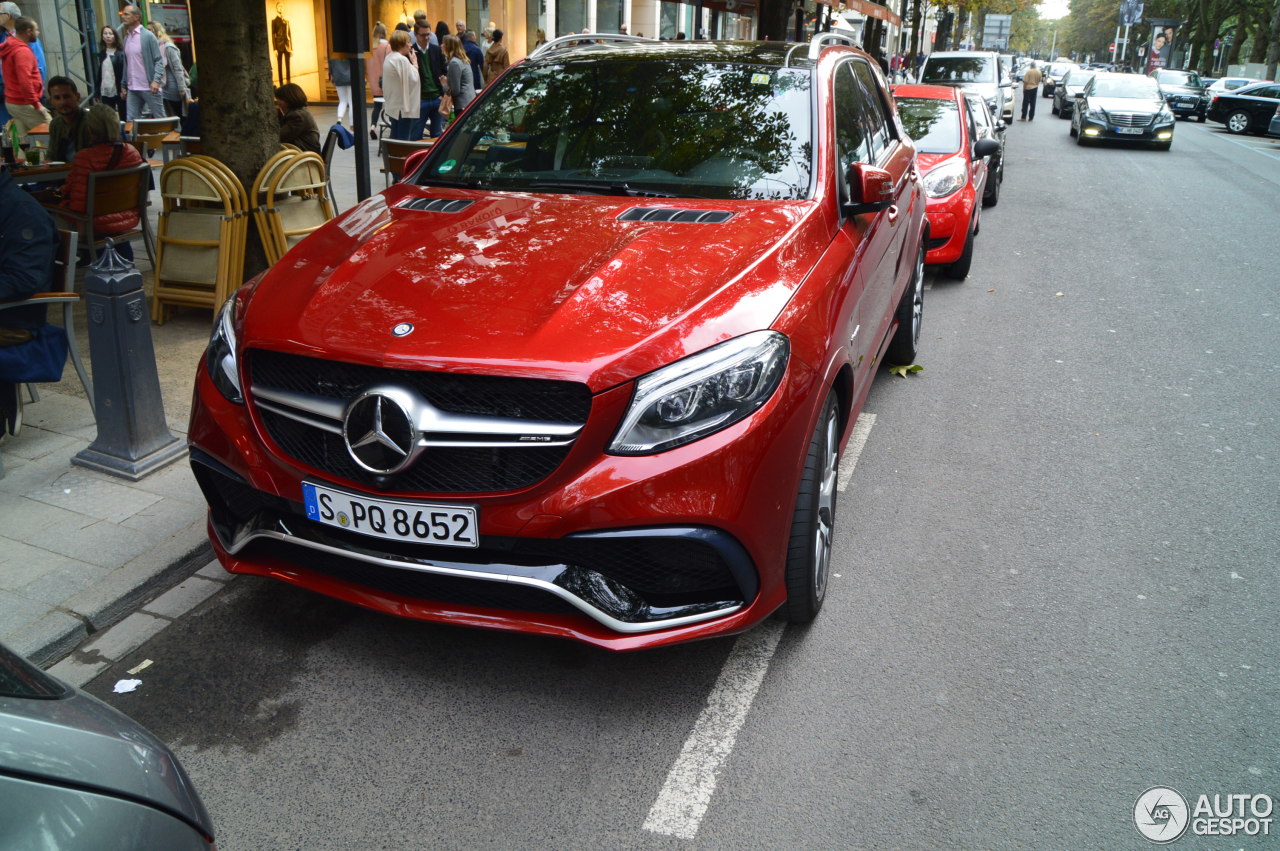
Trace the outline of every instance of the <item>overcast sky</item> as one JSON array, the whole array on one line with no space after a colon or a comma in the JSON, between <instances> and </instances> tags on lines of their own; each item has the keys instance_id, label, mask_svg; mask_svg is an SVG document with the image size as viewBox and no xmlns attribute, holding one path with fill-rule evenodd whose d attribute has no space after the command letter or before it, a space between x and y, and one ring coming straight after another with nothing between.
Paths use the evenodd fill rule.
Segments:
<instances>
[{"instance_id":1,"label":"overcast sky","mask_svg":"<svg viewBox=\"0 0 1280 851\"><path fill-rule=\"evenodd\" d=\"M1046 0L1039 4L1039 14L1042 19L1055 19L1064 17L1068 14L1069 8L1068 0Z\"/></svg>"}]
</instances>

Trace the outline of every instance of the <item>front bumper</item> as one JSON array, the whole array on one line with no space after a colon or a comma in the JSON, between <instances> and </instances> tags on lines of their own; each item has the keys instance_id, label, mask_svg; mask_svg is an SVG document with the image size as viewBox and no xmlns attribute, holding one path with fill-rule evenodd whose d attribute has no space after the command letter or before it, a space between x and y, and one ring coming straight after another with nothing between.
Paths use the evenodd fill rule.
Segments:
<instances>
[{"instance_id":1,"label":"front bumper","mask_svg":"<svg viewBox=\"0 0 1280 851\"><path fill-rule=\"evenodd\" d=\"M1140 127L1121 126L1082 115L1080 122L1080 133L1090 140L1098 140L1161 143L1172 141L1174 121L1166 120Z\"/></svg>"},{"instance_id":2,"label":"front bumper","mask_svg":"<svg viewBox=\"0 0 1280 851\"><path fill-rule=\"evenodd\" d=\"M630 399L629 388L616 388L599 395L578 444L546 480L516 493L487 494L389 493L321 473L293 460L267 439L250 407L229 403L215 389L202 362L198 372L190 433L193 470L210 506L209 530L216 554L228 571L268 576L382 612L415 619L571 638L614 650L640 649L742 631L768 616L786 598L783 570L808 414L788 376L768 405L741 423L689 445L654 456L624 458L599 454ZM480 545L478 549L441 547L373 538L307 520L300 493L303 479L379 498L447 500L460 498L480 511Z\"/></svg>"},{"instance_id":3,"label":"front bumper","mask_svg":"<svg viewBox=\"0 0 1280 851\"><path fill-rule=\"evenodd\" d=\"M1178 116L1192 116L1203 117L1207 116L1210 102L1207 98L1200 98L1196 96L1170 95L1165 97L1168 107Z\"/></svg>"},{"instance_id":4,"label":"front bumper","mask_svg":"<svg viewBox=\"0 0 1280 851\"><path fill-rule=\"evenodd\" d=\"M941 199L946 203L945 207L931 205L927 207L927 217L929 224L929 238L926 242L926 265L943 265L955 262L961 256L967 238L975 204L973 198L957 199ZM973 196L972 186L966 186L960 193Z\"/></svg>"}]
</instances>

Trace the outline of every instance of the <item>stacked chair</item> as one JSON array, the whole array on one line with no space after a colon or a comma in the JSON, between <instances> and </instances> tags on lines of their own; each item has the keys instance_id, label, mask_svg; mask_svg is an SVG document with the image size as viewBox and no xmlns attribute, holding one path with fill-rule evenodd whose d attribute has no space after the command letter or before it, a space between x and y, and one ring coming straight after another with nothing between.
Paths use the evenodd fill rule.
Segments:
<instances>
[{"instance_id":1,"label":"stacked chair","mask_svg":"<svg viewBox=\"0 0 1280 851\"><path fill-rule=\"evenodd\" d=\"M257 227L269 263L274 264L292 247L336 215L329 189L327 171L320 155L309 152L283 150L267 161L255 180L251 195Z\"/></svg>"},{"instance_id":2,"label":"stacked chair","mask_svg":"<svg viewBox=\"0 0 1280 851\"><path fill-rule=\"evenodd\" d=\"M175 159L164 166L159 179L163 208L158 220L158 263L151 318L160 325L165 321L170 305L210 308L214 313L242 282L244 257L250 211L248 199L238 178L221 162L208 156L192 155Z\"/></svg>"}]
</instances>

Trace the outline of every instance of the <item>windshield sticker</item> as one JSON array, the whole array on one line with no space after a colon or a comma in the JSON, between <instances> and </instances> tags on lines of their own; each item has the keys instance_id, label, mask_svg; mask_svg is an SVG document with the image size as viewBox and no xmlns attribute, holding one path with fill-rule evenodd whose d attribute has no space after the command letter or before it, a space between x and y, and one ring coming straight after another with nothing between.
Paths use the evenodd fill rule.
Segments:
<instances>
[{"instance_id":1,"label":"windshield sticker","mask_svg":"<svg viewBox=\"0 0 1280 851\"><path fill-rule=\"evenodd\" d=\"M444 162L438 169L438 173L445 173L453 169L456 165L456 160L451 159Z\"/></svg>"},{"instance_id":2,"label":"windshield sticker","mask_svg":"<svg viewBox=\"0 0 1280 851\"><path fill-rule=\"evenodd\" d=\"M751 79L751 83L757 85L768 85L771 81L770 75L763 73L753 73Z\"/></svg>"}]
</instances>

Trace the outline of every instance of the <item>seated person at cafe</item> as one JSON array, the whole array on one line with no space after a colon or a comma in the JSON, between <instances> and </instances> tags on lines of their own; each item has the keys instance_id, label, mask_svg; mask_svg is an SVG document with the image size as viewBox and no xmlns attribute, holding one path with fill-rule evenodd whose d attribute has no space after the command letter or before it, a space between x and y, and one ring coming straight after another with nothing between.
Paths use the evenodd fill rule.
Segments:
<instances>
[{"instance_id":1,"label":"seated person at cafe","mask_svg":"<svg viewBox=\"0 0 1280 851\"><path fill-rule=\"evenodd\" d=\"M314 118L307 108L308 103L305 91L297 84L289 83L275 89L275 101L279 114L279 137L281 142L295 145L303 151L322 153L318 127Z\"/></svg>"},{"instance_id":2,"label":"seated person at cafe","mask_svg":"<svg viewBox=\"0 0 1280 851\"><path fill-rule=\"evenodd\" d=\"M49 80L48 87L50 103L55 113L49 124L49 156L52 161L69 163L78 151L88 147L84 118L87 111L81 107L81 96L74 81L65 76L54 76Z\"/></svg>"},{"instance_id":3,"label":"seated person at cafe","mask_svg":"<svg viewBox=\"0 0 1280 851\"><path fill-rule=\"evenodd\" d=\"M57 244L57 236L53 222L34 199L14 182L7 169L0 169L0 301L19 300L50 289ZM30 342L34 333L46 324L46 308L43 304L0 311L0 348L14 347ZM16 434L21 424L21 403L18 383L0 379L0 436Z\"/></svg>"},{"instance_id":4,"label":"seated person at cafe","mask_svg":"<svg viewBox=\"0 0 1280 851\"><path fill-rule=\"evenodd\" d=\"M118 170L142 163L142 158L135 146L120 141L120 124L118 113L111 107L97 103L88 109L83 120L88 146L76 152L66 182L58 192L57 205L48 207L57 221L60 209L83 214L86 210L88 202L88 178L90 173ZM92 222L95 240L129 231L138 226L139 214L137 210L126 210L121 212L99 216ZM132 246L126 241L120 241L114 246L121 257L132 260L133 256ZM68 229L78 229L73 219L62 225Z\"/></svg>"}]
</instances>

